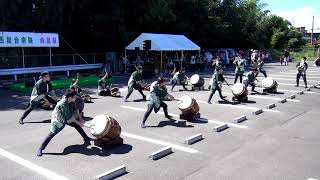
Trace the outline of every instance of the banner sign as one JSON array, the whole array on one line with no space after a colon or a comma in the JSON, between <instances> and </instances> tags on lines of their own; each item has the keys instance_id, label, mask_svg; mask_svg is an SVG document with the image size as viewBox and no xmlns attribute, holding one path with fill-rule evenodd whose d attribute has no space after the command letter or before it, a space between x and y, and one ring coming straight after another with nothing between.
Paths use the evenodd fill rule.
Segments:
<instances>
[{"instance_id":1,"label":"banner sign","mask_svg":"<svg viewBox=\"0 0 320 180\"><path fill-rule=\"evenodd\" d=\"M19 32L4 32L0 31L0 47L59 47L59 38L58 34L54 33L39 33Z\"/></svg>"}]
</instances>

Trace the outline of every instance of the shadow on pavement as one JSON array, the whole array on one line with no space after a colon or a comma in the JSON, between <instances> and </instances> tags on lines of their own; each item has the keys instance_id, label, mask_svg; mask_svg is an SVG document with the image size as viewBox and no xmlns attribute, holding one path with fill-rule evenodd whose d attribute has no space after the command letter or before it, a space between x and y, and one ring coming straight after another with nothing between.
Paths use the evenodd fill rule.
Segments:
<instances>
[{"instance_id":1,"label":"shadow on pavement","mask_svg":"<svg viewBox=\"0 0 320 180\"><path fill-rule=\"evenodd\" d=\"M77 145L71 145L65 148L62 153L42 153L45 155L60 155L77 154L81 154L89 156L91 156L95 155L103 157L108 156L112 154L124 154L128 153L132 150L132 146L128 144L124 144L119 146L117 146L111 149L102 149L98 147L94 146L93 146L89 148L90 144L88 143L83 143L85 144Z\"/></svg>"},{"instance_id":2,"label":"shadow on pavement","mask_svg":"<svg viewBox=\"0 0 320 180\"><path fill-rule=\"evenodd\" d=\"M171 126L185 128L191 128L195 126L190 125L186 125L186 122L188 121L177 121L174 119L169 119L171 120L162 121L161 120L157 126L145 126L148 127L160 127Z\"/></svg>"}]
</instances>

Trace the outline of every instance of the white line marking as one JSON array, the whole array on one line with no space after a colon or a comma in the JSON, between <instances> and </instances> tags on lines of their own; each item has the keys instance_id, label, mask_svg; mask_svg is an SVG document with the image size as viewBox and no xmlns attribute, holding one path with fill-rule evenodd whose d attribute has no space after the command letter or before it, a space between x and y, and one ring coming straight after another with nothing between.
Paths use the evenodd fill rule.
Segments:
<instances>
[{"instance_id":1,"label":"white line marking","mask_svg":"<svg viewBox=\"0 0 320 180\"><path fill-rule=\"evenodd\" d=\"M317 70L308 70L305 72L319 72L319 70L315 71ZM291 71L296 71L297 73L297 70L288 70Z\"/></svg>"},{"instance_id":2,"label":"white line marking","mask_svg":"<svg viewBox=\"0 0 320 180\"><path fill-rule=\"evenodd\" d=\"M296 76L288 75L283 75L271 74L267 74L271 77L275 77L273 76L278 77L276 76L281 77L291 77L291 78ZM307 74L307 78L310 79L320 79L320 76L316 77L309 77Z\"/></svg>"},{"instance_id":3,"label":"white line marking","mask_svg":"<svg viewBox=\"0 0 320 180\"><path fill-rule=\"evenodd\" d=\"M264 96L253 95L249 95L247 96L251 98L264 99L268 99L277 101L283 99L283 98L268 97ZM296 100L290 99L288 101L296 102L300 102L300 100ZM223 94L225 94L234 95L232 93L223 92Z\"/></svg>"},{"instance_id":4,"label":"white line marking","mask_svg":"<svg viewBox=\"0 0 320 180\"><path fill-rule=\"evenodd\" d=\"M278 82L278 85L285 85L285 86L295 86L296 84L291 84L291 83L280 83ZM303 81L302 82L300 82L300 86L298 86L303 88L304 87L304 84ZM313 85L309 85L309 86L313 86ZM300 92L299 90L298 92ZM301 80L300 80L301 81Z\"/></svg>"},{"instance_id":5,"label":"white line marking","mask_svg":"<svg viewBox=\"0 0 320 180\"><path fill-rule=\"evenodd\" d=\"M307 179L310 180L317 180L319 179L309 178Z\"/></svg>"},{"instance_id":6,"label":"white line marking","mask_svg":"<svg viewBox=\"0 0 320 180\"><path fill-rule=\"evenodd\" d=\"M244 129L248 127L247 126L235 124L233 123L228 123L214 120L210 120L202 118L199 118L196 120L206 122L214 124L220 124L218 125L224 124L228 124L230 126ZM122 108L130 109L134 110L141 111L145 112L147 109L139 108L128 106L119 106ZM170 113L168 114L174 117L178 117L179 119L179 115L175 114L172 114ZM157 113L164 114L163 111L160 111Z\"/></svg>"},{"instance_id":7,"label":"white line marking","mask_svg":"<svg viewBox=\"0 0 320 180\"><path fill-rule=\"evenodd\" d=\"M278 92L288 92L297 93L301 91L293 90L281 89L277 89ZM309 91L311 92L305 92L307 93L313 94L317 93L315 92ZM256 87L255 89L261 89L261 90L265 88Z\"/></svg>"},{"instance_id":8,"label":"white line marking","mask_svg":"<svg viewBox=\"0 0 320 180\"><path fill-rule=\"evenodd\" d=\"M41 167L35 164L20 157L9 152L4 150L5 149L0 148L0 155L1 155L23 166L30 169L31 170L49 179L55 180L59 179L60 180L67 180L67 178L63 176L57 174L47 169Z\"/></svg>"},{"instance_id":9,"label":"white line marking","mask_svg":"<svg viewBox=\"0 0 320 180\"><path fill-rule=\"evenodd\" d=\"M295 75L298 73L288 72L279 72L282 74L291 74ZM308 73L307 74L307 78L309 75L314 76L319 76L320 74Z\"/></svg>"},{"instance_id":10,"label":"white line marking","mask_svg":"<svg viewBox=\"0 0 320 180\"><path fill-rule=\"evenodd\" d=\"M121 132L121 136L122 134L123 136L139 140L161 145L171 147L175 149L189 153L199 153L199 151L195 149L183 147L183 146L178 145L166 142L155 139L149 138L150 137L145 137L133 134L126 132Z\"/></svg>"},{"instance_id":11,"label":"white line marking","mask_svg":"<svg viewBox=\"0 0 320 180\"><path fill-rule=\"evenodd\" d=\"M296 81L296 79L291 79L283 78L279 78L273 77L273 79L280 80L294 81ZM320 83L320 81L314 80L308 80L308 76L307 78L307 82L311 82ZM301 78L300 79L301 81Z\"/></svg>"},{"instance_id":12,"label":"white line marking","mask_svg":"<svg viewBox=\"0 0 320 180\"><path fill-rule=\"evenodd\" d=\"M260 109L262 108L250 107L241 105L237 105L223 104L216 104L214 103L209 105L221 106L235 108L244 109L253 110L255 111ZM278 113L281 111L268 109L263 109L263 111L268 112ZM208 104L207 102L198 100L196 101L203 104Z\"/></svg>"}]
</instances>

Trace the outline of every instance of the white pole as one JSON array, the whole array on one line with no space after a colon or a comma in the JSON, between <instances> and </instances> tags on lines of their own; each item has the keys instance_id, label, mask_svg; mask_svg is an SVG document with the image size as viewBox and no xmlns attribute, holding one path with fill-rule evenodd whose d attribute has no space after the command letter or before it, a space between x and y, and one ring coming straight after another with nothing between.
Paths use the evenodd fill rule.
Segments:
<instances>
[{"instance_id":1,"label":"white pole","mask_svg":"<svg viewBox=\"0 0 320 180\"><path fill-rule=\"evenodd\" d=\"M160 69L160 73L162 73L162 50L160 54L161 54L161 60Z\"/></svg>"},{"instance_id":2,"label":"white pole","mask_svg":"<svg viewBox=\"0 0 320 180\"><path fill-rule=\"evenodd\" d=\"M312 23L311 36L311 45L313 45L313 37L314 23L314 17L313 15Z\"/></svg>"},{"instance_id":3,"label":"white pole","mask_svg":"<svg viewBox=\"0 0 320 180\"><path fill-rule=\"evenodd\" d=\"M180 69L182 69L182 64L184 57L183 51L181 51L181 55L180 64L181 65Z\"/></svg>"},{"instance_id":4,"label":"white pole","mask_svg":"<svg viewBox=\"0 0 320 180\"><path fill-rule=\"evenodd\" d=\"M51 67L52 65L52 54L51 47L49 47L49 61Z\"/></svg>"},{"instance_id":5,"label":"white pole","mask_svg":"<svg viewBox=\"0 0 320 180\"><path fill-rule=\"evenodd\" d=\"M25 68L25 61L24 48L22 46L22 56L23 64L23 68Z\"/></svg>"}]
</instances>

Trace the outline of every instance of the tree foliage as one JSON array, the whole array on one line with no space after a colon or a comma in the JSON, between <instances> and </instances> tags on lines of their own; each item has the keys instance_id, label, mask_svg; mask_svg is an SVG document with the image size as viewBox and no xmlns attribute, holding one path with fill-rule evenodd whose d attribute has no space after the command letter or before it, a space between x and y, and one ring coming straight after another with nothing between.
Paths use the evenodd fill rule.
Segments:
<instances>
[{"instance_id":1,"label":"tree foliage","mask_svg":"<svg viewBox=\"0 0 320 180\"><path fill-rule=\"evenodd\" d=\"M74 47L80 51L96 51L121 50L142 32L168 33L183 34L192 39L203 48L225 47L244 48L282 48L296 46L301 46L305 44L302 38L302 34L294 30L290 23L282 18L274 15L269 15L269 11L264 9L268 6L262 3L258 0L114 0L112 1L100 0L0 0L0 29L3 31L24 31L47 32L57 32ZM67 49L62 40L62 49Z\"/></svg>"}]
</instances>

